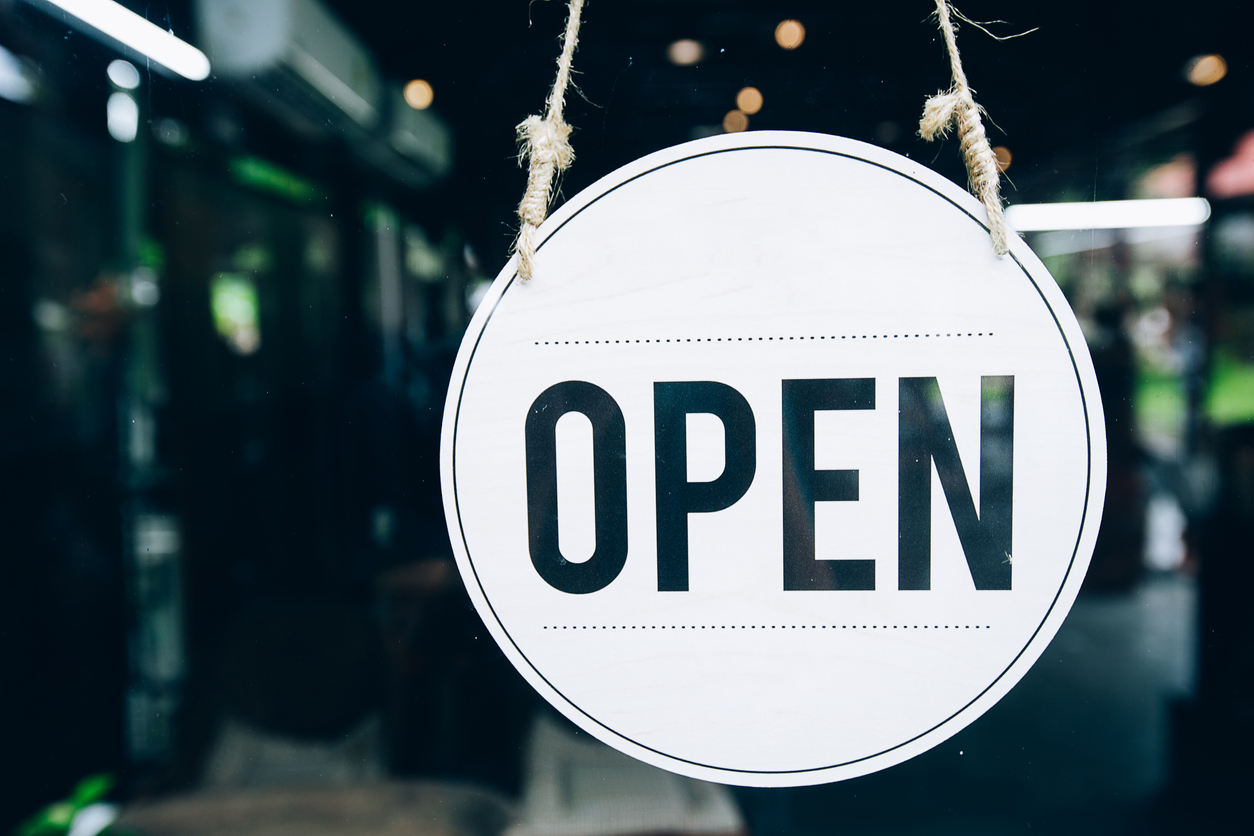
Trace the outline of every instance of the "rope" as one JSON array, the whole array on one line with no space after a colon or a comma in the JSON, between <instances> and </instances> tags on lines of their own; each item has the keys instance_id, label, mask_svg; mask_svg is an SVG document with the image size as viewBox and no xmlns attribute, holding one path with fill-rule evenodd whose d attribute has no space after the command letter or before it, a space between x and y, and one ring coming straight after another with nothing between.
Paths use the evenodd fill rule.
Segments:
<instances>
[{"instance_id":1,"label":"rope","mask_svg":"<svg viewBox=\"0 0 1254 836\"><path fill-rule=\"evenodd\" d=\"M577 44L584 0L569 0L569 10L556 77L547 100L545 116L530 115L516 129L520 149L519 165L529 162L527 189L517 209L521 224L514 246L518 259L518 274L524 283L533 277L536 252L535 233L546 217L551 197L554 178L573 162L574 152L569 140L572 128L563 118L565 93L570 79L572 58Z\"/></svg>"},{"instance_id":2,"label":"rope","mask_svg":"<svg viewBox=\"0 0 1254 836\"><path fill-rule=\"evenodd\" d=\"M1001 203L997 163L981 120L981 108L976 104L960 59L954 27L950 18L951 7L948 0L935 0L939 25L944 38L950 61L953 81L949 90L930 97L925 104L918 134L927 141L946 136L952 127L957 127L961 150L968 174L970 189L987 209L990 234L995 252L1000 256L1008 252L1008 232Z\"/></svg>"}]
</instances>

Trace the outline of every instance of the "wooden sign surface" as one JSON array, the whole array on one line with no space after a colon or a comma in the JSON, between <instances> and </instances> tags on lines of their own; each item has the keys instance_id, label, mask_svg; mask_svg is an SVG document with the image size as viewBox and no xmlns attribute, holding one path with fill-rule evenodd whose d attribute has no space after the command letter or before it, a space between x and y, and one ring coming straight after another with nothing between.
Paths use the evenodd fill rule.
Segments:
<instances>
[{"instance_id":1,"label":"wooden sign surface","mask_svg":"<svg viewBox=\"0 0 1254 836\"><path fill-rule=\"evenodd\" d=\"M623 752L678 773L728 783L764 786L812 784L860 775L898 763L941 742L986 711L1022 677L1057 631L1079 589L1095 541L1105 484L1105 436L1096 382L1083 336L1057 284L1021 240L1002 258L992 253L981 207L964 190L908 159L858 142L810 133L759 132L716 137L661 151L617 171L566 203L543 225L535 280L522 285L509 265L496 280L468 328L453 374L443 426L443 489L449 529L466 587L494 638L526 679L570 720Z\"/></svg>"}]
</instances>

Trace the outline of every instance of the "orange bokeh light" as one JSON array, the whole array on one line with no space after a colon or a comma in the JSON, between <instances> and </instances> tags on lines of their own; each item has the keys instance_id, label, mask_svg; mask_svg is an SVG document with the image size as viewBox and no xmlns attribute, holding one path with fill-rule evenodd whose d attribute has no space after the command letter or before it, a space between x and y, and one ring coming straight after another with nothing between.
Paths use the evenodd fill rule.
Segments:
<instances>
[{"instance_id":1,"label":"orange bokeh light","mask_svg":"<svg viewBox=\"0 0 1254 836\"><path fill-rule=\"evenodd\" d=\"M728 112L724 117L722 124L725 131L729 133L741 132L747 130L749 123L749 117L737 108Z\"/></svg>"},{"instance_id":2,"label":"orange bokeh light","mask_svg":"<svg viewBox=\"0 0 1254 836\"><path fill-rule=\"evenodd\" d=\"M762 93L756 88L750 86L741 89L736 96L736 104L738 109L747 115L751 115L755 114L761 110L764 101Z\"/></svg>"},{"instance_id":3,"label":"orange bokeh light","mask_svg":"<svg viewBox=\"0 0 1254 836\"><path fill-rule=\"evenodd\" d=\"M433 103L434 93L432 85L424 79L415 79L407 83L404 88L403 95L407 104L414 109L421 110L428 108Z\"/></svg>"},{"instance_id":4,"label":"orange bokeh light","mask_svg":"<svg viewBox=\"0 0 1254 836\"><path fill-rule=\"evenodd\" d=\"M780 22L775 29L775 39L778 45L786 50L792 50L801 46L804 41L806 33L805 28L798 20L787 19Z\"/></svg>"}]
</instances>

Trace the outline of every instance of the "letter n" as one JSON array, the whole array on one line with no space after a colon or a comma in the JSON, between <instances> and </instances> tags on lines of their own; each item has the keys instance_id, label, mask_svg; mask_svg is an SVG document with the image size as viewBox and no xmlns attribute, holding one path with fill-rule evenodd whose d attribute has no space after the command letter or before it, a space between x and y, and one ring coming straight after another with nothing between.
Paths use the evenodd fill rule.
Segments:
<instances>
[{"instance_id":1,"label":"letter n","mask_svg":"<svg viewBox=\"0 0 1254 836\"><path fill-rule=\"evenodd\" d=\"M1014 398L1014 376L986 376L981 378L980 503L977 513L936 377L901 378L899 382L899 590L930 590L931 572L931 470L935 466L976 590L1010 590L1012 569L1011 559Z\"/></svg>"}]
</instances>

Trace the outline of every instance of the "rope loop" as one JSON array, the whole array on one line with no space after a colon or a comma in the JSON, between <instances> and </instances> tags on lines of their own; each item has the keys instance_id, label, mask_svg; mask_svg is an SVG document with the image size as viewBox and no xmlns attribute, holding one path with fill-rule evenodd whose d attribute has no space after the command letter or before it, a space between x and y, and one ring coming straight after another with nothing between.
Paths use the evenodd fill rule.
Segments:
<instances>
[{"instance_id":1,"label":"rope loop","mask_svg":"<svg viewBox=\"0 0 1254 836\"><path fill-rule=\"evenodd\" d=\"M549 95L544 116L531 115L516 127L516 134L520 145L519 164L528 166L527 188L517 210L521 223L514 249L518 257L518 271L521 281L528 282L534 274L536 251L536 231L546 218L555 178L572 164L575 155L569 139L573 128L563 119L565 94L570 81L572 59L577 44L583 0L568 0L568 15L556 77ZM1000 198L1000 173L981 118L982 109L976 103L962 66L950 15L953 10L948 0L935 0L937 20L949 55L953 81L949 89L926 99L919 129L920 136L929 141L947 136L950 130L956 129L969 180L969 187L986 208L994 251L1000 256L1008 252L1008 232Z\"/></svg>"}]
</instances>

